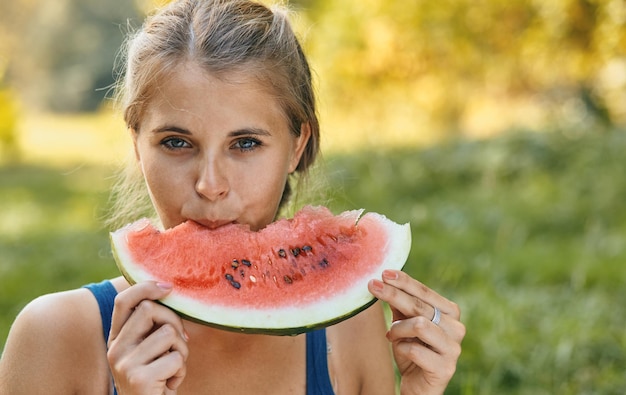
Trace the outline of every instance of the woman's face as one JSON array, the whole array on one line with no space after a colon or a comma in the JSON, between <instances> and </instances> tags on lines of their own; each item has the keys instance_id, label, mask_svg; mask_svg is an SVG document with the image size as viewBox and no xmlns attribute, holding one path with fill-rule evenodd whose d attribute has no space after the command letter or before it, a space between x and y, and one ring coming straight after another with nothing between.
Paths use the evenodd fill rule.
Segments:
<instances>
[{"instance_id":1,"label":"woman's face","mask_svg":"<svg viewBox=\"0 0 626 395\"><path fill-rule=\"evenodd\" d=\"M289 131L287 119L276 100L257 83L241 78L233 82L220 81L191 62L179 66L168 80L159 86L157 95L148 103L139 128L133 135L136 153L154 205L165 228L173 227L186 220L192 220L211 228L234 222L248 224L255 230L262 228L275 219L288 174L294 171L309 137L308 128L303 128L300 138L295 136Z\"/></svg>"}]
</instances>

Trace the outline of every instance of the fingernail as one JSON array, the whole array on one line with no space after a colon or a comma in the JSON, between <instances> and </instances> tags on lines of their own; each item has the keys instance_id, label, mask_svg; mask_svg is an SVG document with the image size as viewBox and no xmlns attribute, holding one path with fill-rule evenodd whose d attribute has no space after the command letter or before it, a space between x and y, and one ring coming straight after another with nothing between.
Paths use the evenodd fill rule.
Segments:
<instances>
[{"instance_id":1,"label":"fingernail","mask_svg":"<svg viewBox=\"0 0 626 395\"><path fill-rule=\"evenodd\" d=\"M382 274L383 278L389 280L397 280L398 278L398 273L394 271L390 270L384 270Z\"/></svg>"},{"instance_id":2,"label":"fingernail","mask_svg":"<svg viewBox=\"0 0 626 395\"><path fill-rule=\"evenodd\" d=\"M384 283L379 280L371 280L370 283L371 286L374 291L378 292L382 292L384 287Z\"/></svg>"},{"instance_id":3,"label":"fingernail","mask_svg":"<svg viewBox=\"0 0 626 395\"><path fill-rule=\"evenodd\" d=\"M158 282L156 283L157 287L158 287L164 290L170 290L174 287L173 286L171 283L167 282Z\"/></svg>"}]
</instances>

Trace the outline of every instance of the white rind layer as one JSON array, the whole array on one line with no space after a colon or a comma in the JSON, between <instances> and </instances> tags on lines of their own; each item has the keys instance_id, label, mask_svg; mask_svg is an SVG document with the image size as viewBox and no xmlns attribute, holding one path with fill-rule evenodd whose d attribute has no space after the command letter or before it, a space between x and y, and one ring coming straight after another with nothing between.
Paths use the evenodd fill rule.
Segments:
<instances>
[{"instance_id":1,"label":"white rind layer","mask_svg":"<svg viewBox=\"0 0 626 395\"><path fill-rule=\"evenodd\" d=\"M400 225L377 213L369 213L365 216L373 216L386 231L388 243L385 248L384 261L372 272L364 275L352 283L350 288L339 294L328 295L320 298L317 302L293 307L258 309L235 308L228 306L210 305L174 292L159 302L192 319L212 325L250 332L277 334L293 334L338 322L360 311L373 302L374 298L366 286L371 279L380 279L383 271L387 269L401 270L407 260L411 245L410 224ZM151 280L160 280L145 271L131 259L125 236L128 231L147 224L147 222L132 224L110 234L116 260L125 277L132 283Z\"/></svg>"}]
</instances>

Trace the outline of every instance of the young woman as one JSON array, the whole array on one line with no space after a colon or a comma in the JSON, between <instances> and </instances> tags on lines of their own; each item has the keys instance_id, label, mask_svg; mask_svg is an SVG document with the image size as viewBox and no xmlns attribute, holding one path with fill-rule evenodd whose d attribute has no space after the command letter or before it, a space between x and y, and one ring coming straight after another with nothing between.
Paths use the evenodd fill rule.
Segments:
<instances>
[{"instance_id":1,"label":"young woman","mask_svg":"<svg viewBox=\"0 0 626 395\"><path fill-rule=\"evenodd\" d=\"M131 286L121 277L85 288L43 296L30 303L19 315L12 328L0 363L0 393L5 394L231 394L369 394L395 394L394 357L401 377L401 394L441 394L454 373L465 331L458 306L402 272L386 271L381 279L370 280L369 292L390 305L394 321L388 329L380 303L339 324L304 335L289 337L250 335L222 331L184 320L155 301L171 292L172 284L147 282ZM235 221L259 230L274 220L290 192L290 174L306 172L318 152L319 131L309 66L281 8L270 9L246 0L179 0L150 17L129 43L122 104L135 149L137 168L164 229L190 219L212 229ZM136 197L126 196L130 206L136 204Z\"/></svg>"}]
</instances>

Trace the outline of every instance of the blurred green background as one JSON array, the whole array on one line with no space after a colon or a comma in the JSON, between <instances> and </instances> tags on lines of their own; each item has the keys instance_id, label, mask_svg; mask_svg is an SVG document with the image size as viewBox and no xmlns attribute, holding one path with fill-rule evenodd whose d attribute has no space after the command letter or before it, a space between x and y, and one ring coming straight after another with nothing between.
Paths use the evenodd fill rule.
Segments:
<instances>
[{"instance_id":1,"label":"blurred green background","mask_svg":"<svg viewBox=\"0 0 626 395\"><path fill-rule=\"evenodd\" d=\"M333 211L362 207L385 214L399 222L411 221L414 242L406 271L461 305L468 332L457 372L447 394L621 394L626 392L626 317L622 304L626 297L626 158L626 4L623 0L476 1L292 0L296 25L316 71L325 154L313 177ZM17 0L0 3L0 342L4 344L11 322L22 307L36 296L117 275L102 222L113 175L129 148L126 132L109 99L117 69L116 55L127 31L139 26L150 0L69 0L61 2Z\"/></svg>"}]
</instances>

